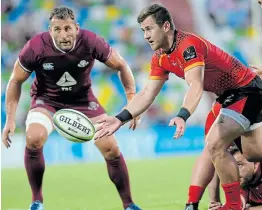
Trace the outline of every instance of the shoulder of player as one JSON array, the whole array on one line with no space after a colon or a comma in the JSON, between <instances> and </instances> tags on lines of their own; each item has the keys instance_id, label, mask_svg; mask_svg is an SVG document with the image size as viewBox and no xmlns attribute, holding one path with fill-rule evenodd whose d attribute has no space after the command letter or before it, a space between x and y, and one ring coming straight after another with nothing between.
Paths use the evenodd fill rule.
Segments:
<instances>
[{"instance_id":1,"label":"shoulder of player","mask_svg":"<svg viewBox=\"0 0 262 210\"><path fill-rule=\"evenodd\" d=\"M50 42L49 41L51 38L49 34L49 32L45 32L37 34L31 38L28 42L29 45L32 50L36 52L42 51L46 45L48 45Z\"/></svg>"},{"instance_id":2,"label":"shoulder of player","mask_svg":"<svg viewBox=\"0 0 262 210\"><path fill-rule=\"evenodd\" d=\"M181 36L180 40L178 42L178 49L176 50L180 51L184 51L185 49L186 48L190 46L196 46L202 43L204 43L204 39L197 35L192 33L186 32L182 32L180 33L182 34L177 36Z\"/></svg>"},{"instance_id":3,"label":"shoulder of player","mask_svg":"<svg viewBox=\"0 0 262 210\"><path fill-rule=\"evenodd\" d=\"M83 39L86 43L86 44L90 46L91 45L92 47L92 44L95 44L97 40L97 38L100 38L100 36L93 32L85 29L80 29L80 34L79 32L80 38L81 39Z\"/></svg>"}]
</instances>

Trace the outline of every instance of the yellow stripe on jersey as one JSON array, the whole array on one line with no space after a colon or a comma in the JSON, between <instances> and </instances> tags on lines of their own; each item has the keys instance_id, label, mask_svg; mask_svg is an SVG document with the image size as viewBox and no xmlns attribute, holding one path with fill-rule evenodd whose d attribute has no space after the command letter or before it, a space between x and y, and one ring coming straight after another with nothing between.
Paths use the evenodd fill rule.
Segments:
<instances>
[{"instance_id":1,"label":"yellow stripe on jersey","mask_svg":"<svg viewBox=\"0 0 262 210\"><path fill-rule=\"evenodd\" d=\"M161 56L160 54L159 63L160 68L162 64L162 60L165 55L166 54L162 54Z\"/></svg>"},{"instance_id":2,"label":"yellow stripe on jersey","mask_svg":"<svg viewBox=\"0 0 262 210\"><path fill-rule=\"evenodd\" d=\"M149 76L149 79L154 80L167 80L168 79L168 75L164 76Z\"/></svg>"},{"instance_id":3,"label":"yellow stripe on jersey","mask_svg":"<svg viewBox=\"0 0 262 210\"><path fill-rule=\"evenodd\" d=\"M212 106L211 111L216 118L214 107L213 108Z\"/></svg>"},{"instance_id":4,"label":"yellow stripe on jersey","mask_svg":"<svg viewBox=\"0 0 262 210\"><path fill-rule=\"evenodd\" d=\"M197 66L205 66L205 63L203 62L196 62L188 66L184 69L184 73L185 72Z\"/></svg>"}]
</instances>

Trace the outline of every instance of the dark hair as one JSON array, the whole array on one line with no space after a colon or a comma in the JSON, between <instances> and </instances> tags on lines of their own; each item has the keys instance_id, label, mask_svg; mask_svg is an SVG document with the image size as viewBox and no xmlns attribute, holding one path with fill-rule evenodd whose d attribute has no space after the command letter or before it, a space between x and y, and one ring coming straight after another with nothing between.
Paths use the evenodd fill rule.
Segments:
<instances>
[{"instance_id":1,"label":"dark hair","mask_svg":"<svg viewBox=\"0 0 262 210\"><path fill-rule=\"evenodd\" d=\"M49 20L52 20L53 17L57 17L55 18L66 20L64 19L71 18L73 20L75 20L75 16L73 10L67 7L63 6L57 6L59 7L55 7L52 11L50 15Z\"/></svg>"},{"instance_id":2,"label":"dark hair","mask_svg":"<svg viewBox=\"0 0 262 210\"><path fill-rule=\"evenodd\" d=\"M233 155L238 152L240 152L240 151L236 145L234 144L232 145L228 148L228 151Z\"/></svg>"},{"instance_id":3,"label":"dark hair","mask_svg":"<svg viewBox=\"0 0 262 210\"><path fill-rule=\"evenodd\" d=\"M152 16L155 20L158 25L161 26L167 21L170 23L170 27L172 31L174 28L174 24L171 15L168 10L164 7L158 4L152 4L154 5L150 5L142 10L137 18L137 21L139 24L143 22L148 16L152 15Z\"/></svg>"}]
</instances>

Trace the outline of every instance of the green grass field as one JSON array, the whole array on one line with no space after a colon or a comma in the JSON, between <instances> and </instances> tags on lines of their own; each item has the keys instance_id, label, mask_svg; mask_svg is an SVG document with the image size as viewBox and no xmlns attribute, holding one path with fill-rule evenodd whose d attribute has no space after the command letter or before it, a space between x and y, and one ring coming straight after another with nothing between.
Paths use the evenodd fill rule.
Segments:
<instances>
[{"instance_id":1,"label":"green grass field","mask_svg":"<svg viewBox=\"0 0 262 210\"><path fill-rule=\"evenodd\" d=\"M57 166L47 166L46 169L44 182L45 210L121 210L123 209L119 198L116 189L107 176L106 165L102 163L90 164L84 164ZM128 161L129 170L132 187L132 192L135 202L145 210L183 210L187 197L187 189L189 184L191 173L191 169L196 157L176 157L172 158L161 158L153 160ZM25 169L4 169L2 172L2 210L27 210L31 200L31 195L27 179ZM200 209L207 209L208 201L206 193L201 202Z\"/></svg>"}]
</instances>

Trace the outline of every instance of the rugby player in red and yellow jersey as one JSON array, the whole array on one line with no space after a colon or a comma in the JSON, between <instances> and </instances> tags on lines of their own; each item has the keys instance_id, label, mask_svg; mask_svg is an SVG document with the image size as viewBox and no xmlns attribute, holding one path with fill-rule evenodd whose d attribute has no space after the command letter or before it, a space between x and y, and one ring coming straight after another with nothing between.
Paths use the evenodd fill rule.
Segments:
<instances>
[{"instance_id":1,"label":"rugby player in red and yellow jersey","mask_svg":"<svg viewBox=\"0 0 262 210\"><path fill-rule=\"evenodd\" d=\"M220 178L222 186L225 192L226 202L224 206L219 207L219 209L228 210L240 210L241 208L239 173L237 163L227 149L236 138L242 136L247 144L253 148L259 148L259 137L262 133L262 126L260 126L262 119L261 108L262 110L262 80L250 69L245 66L233 57L208 41L196 35L175 29L170 14L166 8L157 4L153 4L145 8L138 16L138 22L144 33L144 38L155 52L152 58L151 69L148 82L144 89L138 94L133 99L127 107L114 117L108 116L98 121L100 124L97 129L95 139L110 135L120 128L123 124L147 110L152 103L171 73L172 73L188 82L189 88L184 98L184 102L177 116L170 120L169 126L176 126L176 130L174 138L180 138L184 133L186 121L195 110L198 105L204 91L208 91L217 94L217 101L222 107L216 120L211 127L206 137L207 146L205 150L209 158L204 157L195 165L194 172L197 182L194 186L190 186L188 203L186 209L197 209L198 207L194 201L196 197L201 197L206 185L200 185L207 180L210 173L214 173L214 166Z\"/></svg>"}]
</instances>

